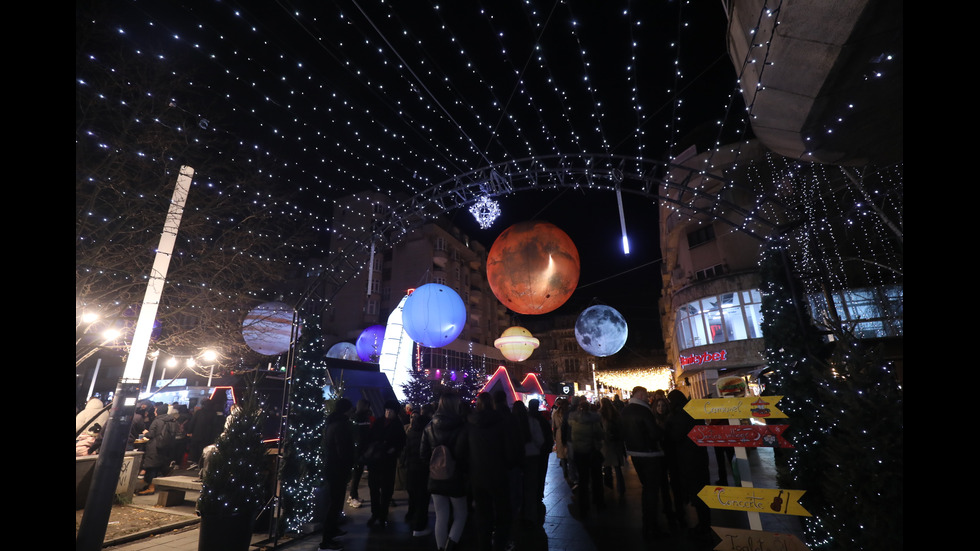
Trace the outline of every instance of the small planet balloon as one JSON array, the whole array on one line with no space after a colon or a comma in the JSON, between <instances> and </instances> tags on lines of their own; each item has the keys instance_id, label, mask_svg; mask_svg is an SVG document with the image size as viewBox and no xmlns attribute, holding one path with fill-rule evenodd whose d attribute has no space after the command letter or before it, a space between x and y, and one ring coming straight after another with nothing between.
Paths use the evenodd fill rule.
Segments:
<instances>
[{"instance_id":1,"label":"small planet balloon","mask_svg":"<svg viewBox=\"0 0 980 551\"><path fill-rule=\"evenodd\" d=\"M403 317L402 322L405 331L412 340L423 346L434 348L445 346L455 340L462 331L466 318L466 310L463 301L453 289L441 284L429 283L418 287L405 301L402 312Z\"/></svg>"},{"instance_id":2,"label":"small planet balloon","mask_svg":"<svg viewBox=\"0 0 980 551\"><path fill-rule=\"evenodd\" d=\"M616 353L625 345L628 335L628 329L626 321L616 309L603 305L594 305L583 311L577 319L574 328L575 337L580 346L588 353L598 357L609 356Z\"/></svg>"},{"instance_id":3,"label":"small planet balloon","mask_svg":"<svg viewBox=\"0 0 980 551\"><path fill-rule=\"evenodd\" d=\"M259 305L248 313L243 323L242 335L247 345L255 352L265 355L276 355L284 353L290 348L291 342L294 313L293 307L281 302L270 302ZM301 328L297 326L296 339L301 335Z\"/></svg>"},{"instance_id":4,"label":"small planet balloon","mask_svg":"<svg viewBox=\"0 0 980 551\"><path fill-rule=\"evenodd\" d=\"M493 293L502 304L517 313L535 315L551 312L566 302L576 288L580 273L580 261L577 249L569 236L555 225L541 221L530 221L516 224L503 231L493 244L488 254L487 265L487 279Z\"/></svg>"},{"instance_id":5,"label":"small planet balloon","mask_svg":"<svg viewBox=\"0 0 980 551\"><path fill-rule=\"evenodd\" d=\"M335 359L354 360L359 359L356 347L353 343L345 342L338 342L332 346L327 352L326 357Z\"/></svg>"},{"instance_id":6,"label":"small planet balloon","mask_svg":"<svg viewBox=\"0 0 980 551\"><path fill-rule=\"evenodd\" d=\"M507 329L502 333L501 337L495 340L494 346L499 349L504 357L509 360L519 362L527 359L539 345L539 340L533 337L531 333L525 328L518 326L514 326Z\"/></svg>"},{"instance_id":7,"label":"small planet balloon","mask_svg":"<svg viewBox=\"0 0 980 551\"><path fill-rule=\"evenodd\" d=\"M360 335L356 341L356 345L357 355L362 361L367 362L377 363L381 353L382 344L384 339L385 329L385 325L373 325L364 330Z\"/></svg>"}]
</instances>

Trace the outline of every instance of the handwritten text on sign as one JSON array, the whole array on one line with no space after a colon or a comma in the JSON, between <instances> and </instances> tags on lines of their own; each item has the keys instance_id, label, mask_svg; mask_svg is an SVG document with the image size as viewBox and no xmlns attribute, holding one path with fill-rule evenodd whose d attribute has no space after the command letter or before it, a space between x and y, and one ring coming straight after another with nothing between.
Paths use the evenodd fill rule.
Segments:
<instances>
[{"instance_id":1,"label":"handwritten text on sign","mask_svg":"<svg viewBox=\"0 0 980 551\"><path fill-rule=\"evenodd\" d=\"M775 408L775 405L783 396L747 396L749 397L709 399L692 399L682 408L696 419L710 419L787 418L788 416Z\"/></svg>"},{"instance_id":2,"label":"handwritten text on sign","mask_svg":"<svg viewBox=\"0 0 980 551\"><path fill-rule=\"evenodd\" d=\"M714 551L807 551L808 547L795 535L779 533L719 527L712 526L712 530L723 540L714 547Z\"/></svg>"},{"instance_id":3,"label":"handwritten text on sign","mask_svg":"<svg viewBox=\"0 0 980 551\"><path fill-rule=\"evenodd\" d=\"M699 498L711 508L762 513L784 514L799 516L811 516L811 514L798 503L799 498L806 492L802 490L789 490L746 487L712 486L705 486L698 494Z\"/></svg>"},{"instance_id":4,"label":"handwritten text on sign","mask_svg":"<svg viewBox=\"0 0 980 551\"><path fill-rule=\"evenodd\" d=\"M792 444L782 437L782 433L789 425L695 425L688 434L689 438L699 446L754 447L766 447L793 448Z\"/></svg>"}]
</instances>

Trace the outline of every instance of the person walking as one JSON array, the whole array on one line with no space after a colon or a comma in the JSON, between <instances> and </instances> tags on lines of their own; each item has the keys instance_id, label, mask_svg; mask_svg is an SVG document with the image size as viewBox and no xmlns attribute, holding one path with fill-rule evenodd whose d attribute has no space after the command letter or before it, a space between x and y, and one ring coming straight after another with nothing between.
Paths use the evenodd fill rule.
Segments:
<instances>
[{"instance_id":1,"label":"person walking","mask_svg":"<svg viewBox=\"0 0 980 551\"><path fill-rule=\"evenodd\" d=\"M339 527L345 501L344 499L354 462L354 431L349 415L352 408L351 402L346 398L339 398L336 402L333 410L327 417L321 446L324 468L324 493L326 501L322 526L322 536L319 550L342 550L344 546L336 540L347 533Z\"/></svg>"},{"instance_id":2,"label":"person walking","mask_svg":"<svg viewBox=\"0 0 980 551\"><path fill-rule=\"evenodd\" d=\"M193 413L187 425L188 453L189 469L198 469L202 462L202 455L204 448L214 443L223 430L224 418L218 415L218 409L219 405L216 400L206 398L201 401L201 407Z\"/></svg>"},{"instance_id":3,"label":"person walking","mask_svg":"<svg viewBox=\"0 0 980 551\"><path fill-rule=\"evenodd\" d=\"M647 389L642 386L636 386L622 414L626 452L630 458L642 486L641 497L642 523L642 533L645 539L650 540L656 539L664 535L659 528L659 506L662 477L665 468L663 446L664 432L657 423L649 403Z\"/></svg>"},{"instance_id":4,"label":"person walking","mask_svg":"<svg viewBox=\"0 0 980 551\"><path fill-rule=\"evenodd\" d=\"M625 479L623 473L626 457L621 416L619 410L609 398L601 398L599 412L604 434L604 439L602 444L603 470L603 484L613 490L615 480L615 489L622 499L625 494Z\"/></svg>"},{"instance_id":5,"label":"person walking","mask_svg":"<svg viewBox=\"0 0 980 551\"><path fill-rule=\"evenodd\" d=\"M168 406L161 402L156 408L157 415L144 435L147 440L143 462L145 488L135 493L139 495L151 495L155 493L154 478L165 474L169 468L172 458L172 450L176 434L176 420L174 416L167 414Z\"/></svg>"},{"instance_id":6,"label":"person walking","mask_svg":"<svg viewBox=\"0 0 980 551\"><path fill-rule=\"evenodd\" d=\"M406 433L398 413L402 408L396 400L390 400L385 403L384 417L375 420L368 433L368 450L366 454L368 473L368 483L370 495L371 516L367 522L368 526L384 528L388 523L388 515L395 484L397 461L406 442ZM371 452L372 447L376 452Z\"/></svg>"},{"instance_id":7,"label":"person walking","mask_svg":"<svg viewBox=\"0 0 980 551\"><path fill-rule=\"evenodd\" d=\"M401 461L405 469L405 484L408 495L408 504L405 520L409 525L414 537L421 537L432 533L428 526L428 518L430 495L428 488L429 472L429 464L421 454L421 446L424 430L431 419L431 407L427 404L412 412L408 429L406 433L406 443L401 454Z\"/></svg>"},{"instance_id":8,"label":"person walking","mask_svg":"<svg viewBox=\"0 0 980 551\"><path fill-rule=\"evenodd\" d=\"M570 427L570 439L573 457L578 476L578 487L574 492L579 515L583 518L589 514L592 505L601 510L605 505L602 483L602 457L601 450L604 437L600 416L586 399L580 399L575 410L569 414L568 423Z\"/></svg>"},{"instance_id":9,"label":"person walking","mask_svg":"<svg viewBox=\"0 0 980 551\"><path fill-rule=\"evenodd\" d=\"M469 479L476 516L476 548L480 551L504 551L511 541L513 517L511 507L509 472L510 466L516 464L517 458L512 444L515 440L512 433L503 416L494 410L494 398L487 392L478 393L475 409L470 415L467 426L470 464Z\"/></svg>"},{"instance_id":10,"label":"person walking","mask_svg":"<svg viewBox=\"0 0 980 551\"><path fill-rule=\"evenodd\" d=\"M668 444L667 465L670 475L670 481L679 521L683 526L686 508L693 506L697 514L697 522L692 526L686 526L690 531L689 535L694 538L706 539L711 536L710 524L711 518L710 508L696 495L703 487L710 484L709 455L706 447L699 446L687 436L695 425L704 423L695 420L684 408L689 400L680 390L674 389L669 393L667 398L670 403L670 412L666 424L665 439Z\"/></svg>"},{"instance_id":11,"label":"person walking","mask_svg":"<svg viewBox=\"0 0 980 551\"><path fill-rule=\"evenodd\" d=\"M564 478L570 487L574 490L577 486L577 475L572 465L572 460L569 443L569 430L567 422L567 418L570 408L568 399L563 398L556 399L556 406L552 414L551 422L552 432L555 443L555 452L562 470Z\"/></svg>"},{"instance_id":12,"label":"person walking","mask_svg":"<svg viewBox=\"0 0 980 551\"><path fill-rule=\"evenodd\" d=\"M469 444L466 418L461 414L459 394L450 391L442 394L439 399L438 406L431 420L424 429L419 453L427 466L432 459L433 449L444 444L451 452L455 465L453 472L448 478L428 478L428 489L433 501L435 512L435 540L439 551L457 551L468 517L468 506Z\"/></svg>"},{"instance_id":13,"label":"person walking","mask_svg":"<svg viewBox=\"0 0 980 551\"><path fill-rule=\"evenodd\" d=\"M539 495L540 460L545 440L542 428L537 419L532 419L527 406L519 400L514 403L513 412L518 422L520 435L524 446L523 463L521 469L521 499L517 513L519 522L522 527L532 527L538 525L540 507L543 501Z\"/></svg>"},{"instance_id":14,"label":"person walking","mask_svg":"<svg viewBox=\"0 0 980 551\"><path fill-rule=\"evenodd\" d=\"M355 410L352 415L354 426L355 463L353 467L347 503L353 508L360 508L362 503L359 497L359 488L365 468L362 455L367 444L367 439L373 419L369 400L361 398L358 402Z\"/></svg>"},{"instance_id":15,"label":"person walking","mask_svg":"<svg viewBox=\"0 0 980 551\"><path fill-rule=\"evenodd\" d=\"M537 422L542 433L543 441L538 459L537 485L535 501L538 509L535 519L536 526L540 526L544 524L545 510L543 501L550 455L555 446L553 435L550 422L542 413L540 409L540 403L538 399L533 399L528 402L528 413L531 420Z\"/></svg>"}]
</instances>

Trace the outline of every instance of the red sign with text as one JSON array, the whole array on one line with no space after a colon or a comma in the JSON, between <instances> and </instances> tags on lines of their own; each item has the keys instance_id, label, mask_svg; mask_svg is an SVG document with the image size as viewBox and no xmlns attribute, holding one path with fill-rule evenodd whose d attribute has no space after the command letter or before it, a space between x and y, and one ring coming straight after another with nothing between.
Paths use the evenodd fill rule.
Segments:
<instances>
[{"instance_id":1,"label":"red sign with text","mask_svg":"<svg viewBox=\"0 0 980 551\"><path fill-rule=\"evenodd\" d=\"M792 448L792 444L783 438L782 433L789 425L775 425L696 425L688 434L689 438L700 446L747 447L759 447Z\"/></svg>"}]
</instances>

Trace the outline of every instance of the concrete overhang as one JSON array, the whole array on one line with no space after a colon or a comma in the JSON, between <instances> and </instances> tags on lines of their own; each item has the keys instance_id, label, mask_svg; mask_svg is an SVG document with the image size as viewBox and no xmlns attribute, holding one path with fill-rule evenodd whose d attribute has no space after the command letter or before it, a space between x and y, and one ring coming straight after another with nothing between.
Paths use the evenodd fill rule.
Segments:
<instances>
[{"instance_id":1,"label":"concrete overhang","mask_svg":"<svg viewBox=\"0 0 980 551\"><path fill-rule=\"evenodd\" d=\"M791 158L843 165L858 165L874 162L890 163L901 160L903 155L903 3L880 0L831 1L827 0L783 0L775 13L763 0L746 0L729 3L728 50L741 84L754 135L772 151Z\"/></svg>"}]
</instances>

